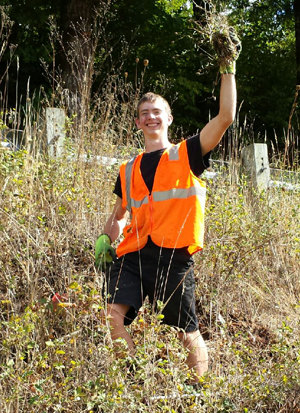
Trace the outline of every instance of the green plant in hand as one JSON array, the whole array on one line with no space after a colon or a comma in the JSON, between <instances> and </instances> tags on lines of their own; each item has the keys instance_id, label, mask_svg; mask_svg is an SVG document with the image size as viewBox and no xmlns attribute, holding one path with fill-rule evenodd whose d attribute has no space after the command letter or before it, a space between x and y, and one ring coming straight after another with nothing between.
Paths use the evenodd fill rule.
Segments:
<instances>
[{"instance_id":1,"label":"green plant in hand","mask_svg":"<svg viewBox=\"0 0 300 413\"><path fill-rule=\"evenodd\" d=\"M101 234L103 235L100 235L96 242L95 247L95 265L98 269L105 270L114 260L116 256L115 250L111 245L111 241L110 237L106 234Z\"/></svg>"}]
</instances>

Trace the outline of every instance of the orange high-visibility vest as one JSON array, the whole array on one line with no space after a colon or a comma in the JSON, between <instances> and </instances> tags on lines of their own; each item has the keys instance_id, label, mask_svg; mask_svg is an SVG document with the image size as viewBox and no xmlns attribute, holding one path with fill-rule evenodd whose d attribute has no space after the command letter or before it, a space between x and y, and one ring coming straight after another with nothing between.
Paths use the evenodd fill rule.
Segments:
<instances>
[{"instance_id":1,"label":"orange high-visibility vest","mask_svg":"<svg viewBox=\"0 0 300 413\"><path fill-rule=\"evenodd\" d=\"M131 213L131 223L124 228L123 234L125 238L118 246L117 253L119 257L127 253L139 250L145 246L149 236L156 245L167 248L178 248L187 247L190 254L197 252L203 248L205 199L206 187L205 182L194 175L190 168L187 149L186 140L164 151L158 164L154 179L152 192L150 193L142 177L140 169L142 154L121 165L120 174L122 193L122 206Z\"/></svg>"}]
</instances>

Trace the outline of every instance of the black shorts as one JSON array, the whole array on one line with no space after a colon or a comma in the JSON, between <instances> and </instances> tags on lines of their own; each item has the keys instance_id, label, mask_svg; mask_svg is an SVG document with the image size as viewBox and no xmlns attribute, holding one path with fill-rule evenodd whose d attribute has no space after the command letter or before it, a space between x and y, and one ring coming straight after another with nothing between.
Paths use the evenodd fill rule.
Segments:
<instances>
[{"instance_id":1,"label":"black shorts","mask_svg":"<svg viewBox=\"0 0 300 413\"><path fill-rule=\"evenodd\" d=\"M112 303L129 305L130 309L127 313L124 322L125 325L130 325L137 315L147 295L155 311L157 311L157 301L163 302L163 308L161 312L164 316L163 322L169 325L178 327L187 332L198 331L199 325L195 310L195 285L193 269L193 260L186 248L176 249L171 249L161 248L155 245L149 237L148 242L144 248L139 251L127 254L119 258L109 269L106 274L106 287L104 290L107 298L107 302Z\"/></svg>"}]
</instances>

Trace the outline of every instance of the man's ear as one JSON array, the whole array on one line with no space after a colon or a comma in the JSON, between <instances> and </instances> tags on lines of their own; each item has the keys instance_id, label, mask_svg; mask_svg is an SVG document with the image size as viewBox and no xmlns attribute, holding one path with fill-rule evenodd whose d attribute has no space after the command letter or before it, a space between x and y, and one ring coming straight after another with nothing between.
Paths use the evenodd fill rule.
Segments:
<instances>
[{"instance_id":1,"label":"man's ear","mask_svg":"<svg viewBox=\"0 0 300 413\"><path fill-rule=\"evenodd\" d=\"M135 118L135 122L138 129L140 129L140 123L138 118Z\"/></svg>"},{"instance_id":2,"label":"man's ear","mask_svg":"<svg viewBox=\"0 0 300 413\"><path fill-rule=\"evenodd\" d=\"M173 117L170 113L168 116L168 125L169 127L172 123L173 121Z\"/></svg>"}]
</instances>

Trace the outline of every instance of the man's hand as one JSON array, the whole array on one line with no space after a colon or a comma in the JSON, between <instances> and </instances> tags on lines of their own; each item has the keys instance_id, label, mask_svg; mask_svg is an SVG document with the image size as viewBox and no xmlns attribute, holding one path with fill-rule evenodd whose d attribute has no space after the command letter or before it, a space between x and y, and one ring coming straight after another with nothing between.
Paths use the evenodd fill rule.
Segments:
<instances>
[{"instance_id":1,"label":"man's hand","mask_svg":"<svg viewBox=\"0 0 300 413\"><path fill-rule=\"evenodd\" d=\"M111 241L110 237L106 234L101 234L103 235L100 235L96 242L95 247L95 267L101 270L106 270L107 266L108 266L113 262L116 257L116 254L114 249L111 245Z\"/></svg>"},{"instance_id":2,"label":"man's hand","mask_svg":"<svg viewBox=\"0 0 300 413\"><path fill-rule=\"evenodd\" d=\"M241 43L233 27L224 27L218 31L213 34L212 39L212 44L217 55L220 67L220 74L235 74L235 63L238 58L242 48Z\"/></svg>"}]
</instances>

